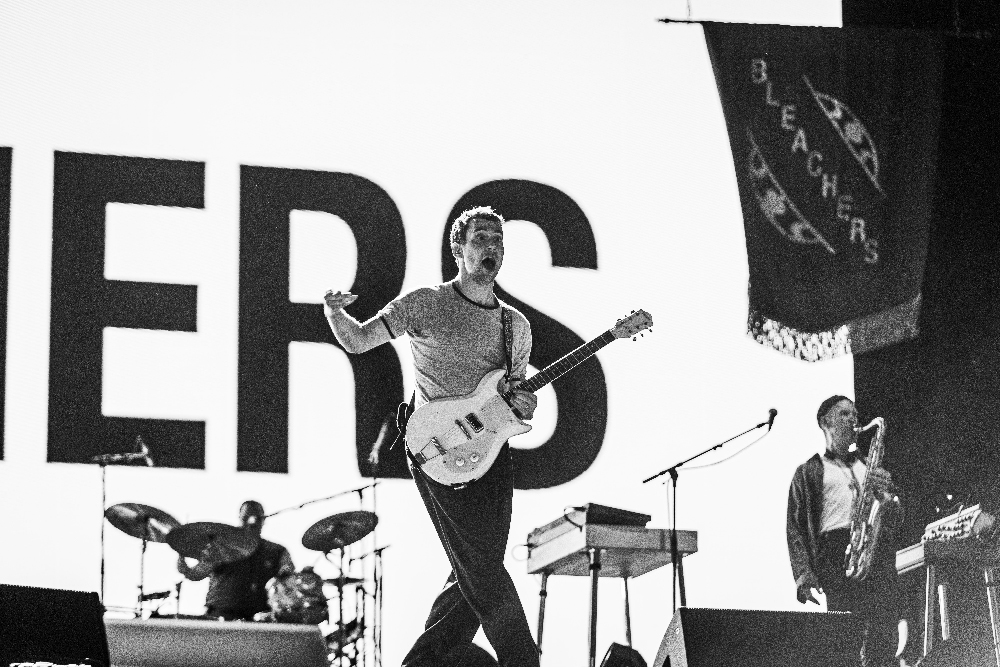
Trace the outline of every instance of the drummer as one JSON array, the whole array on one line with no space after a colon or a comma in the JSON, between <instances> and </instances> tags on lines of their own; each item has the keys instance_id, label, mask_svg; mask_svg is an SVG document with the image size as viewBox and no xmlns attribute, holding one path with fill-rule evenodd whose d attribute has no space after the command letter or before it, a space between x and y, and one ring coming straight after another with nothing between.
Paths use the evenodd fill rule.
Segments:
<instances>
[{"instance_id":1,"label":"drummer","mask_svg":"<svg viewBox=\"0 0 1000 667\"><path fill-rule=\"evenodd\" d=\"M190 567L183 556L178 556L177 569L187 580L198 581L210 576L209 588L206 599L206 616L226 620L252 620L255 613L269 611L266 584L271 578L294 572L295 568L288 550L280 545L261 538L261 531L265 516L262 504L254 500L247 500L240 506L239 515L241 525L258 540L257 548L248 556L235 562L217 563L201 561Z\"/></svg>"}]
</instances>

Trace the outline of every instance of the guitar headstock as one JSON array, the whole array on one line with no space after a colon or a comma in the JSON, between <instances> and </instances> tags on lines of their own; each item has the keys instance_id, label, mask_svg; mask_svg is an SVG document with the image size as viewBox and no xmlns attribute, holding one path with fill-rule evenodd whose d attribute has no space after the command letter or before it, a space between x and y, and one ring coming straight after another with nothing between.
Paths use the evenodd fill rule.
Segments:
<instances>
[{"instance_id":1,"label":"guitar headstock","mask_svg":"<svg viewBox=\"0 0 1000 667\"><path fill-rule=\"evenodd\" d=\"M616 324L611 330L613 334L616 338L630 338L635 336L641 332L652 327L653 323L651 315L642 309L635 311L625 318L618 320Z\"/></svg>"}]
</instances>

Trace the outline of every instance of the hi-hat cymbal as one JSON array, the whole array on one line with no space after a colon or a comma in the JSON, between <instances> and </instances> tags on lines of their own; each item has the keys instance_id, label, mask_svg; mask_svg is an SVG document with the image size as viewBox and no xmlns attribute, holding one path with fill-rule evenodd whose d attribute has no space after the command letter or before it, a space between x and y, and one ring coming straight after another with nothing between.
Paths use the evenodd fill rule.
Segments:
<instances>
[{"instance_id":1,"label":"hi-hat cymbal","mask_svg":"<svg viewBox=\"0 0 1000 667\"><path fill-rule=\"evenodd\" d=\"M302 540L302 545L308 549L324 552L343 548L361 539L373 531L378 522L378 518L374 513L367 511L352 511L336 514L322 519L311 526L304 534Z\"/></svg>"},{"instance_id":2,"label":"hi-hat cymbal","mask_svg":"<svg viewBox=\"0 0 1000 667\"><path fill-rule=\"evenodd\" d=\"M154 507L136 503L121 503L107 508L104 514L108 521L115 527L131 536L153 542L165 543L167 535L182 524L174 518L165 512Z\"/></svg>"},{"instance_id":3,"label":"hi-hat cymbal","mask_svg":"<svg viewBox=\"0 0 1000 667\"><path fill-rule=\"evenodd\" d=\"M213 564L222 564L242 560L253 554L259 544L259 537L244 529L225 524L209 522L195 522L175 528L167 536L167 543L182 556Z\"/></svg>"}]
</instances>

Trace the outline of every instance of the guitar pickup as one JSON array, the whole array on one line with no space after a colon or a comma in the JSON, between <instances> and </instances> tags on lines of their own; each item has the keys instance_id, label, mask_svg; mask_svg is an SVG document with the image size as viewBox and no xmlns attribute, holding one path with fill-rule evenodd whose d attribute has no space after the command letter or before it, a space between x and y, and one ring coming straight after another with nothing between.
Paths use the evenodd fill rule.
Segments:
<instances>
[{"instance_id":1,"label":"guitar pickup","mask_svg":"<svg viewBox=\"0 0 1000 667\"><path fill-rule=\"evenodd\" d=\"M484 428L484 426L480 419L473 413L470 413L465 416L465 421L472 427L473 431L477 433L481 432Z\"/></svg>"},{"instance_id":2,"label":"guitar pickup","mask_svg":"<svg viewBox=\"0 0 1000 667\"><path fill-rule=\"evenodd\" d=\"M461 420L455 420L455 423L465 436L468 440L472 440L472 436Z\"/></svg>"}]
</instances>

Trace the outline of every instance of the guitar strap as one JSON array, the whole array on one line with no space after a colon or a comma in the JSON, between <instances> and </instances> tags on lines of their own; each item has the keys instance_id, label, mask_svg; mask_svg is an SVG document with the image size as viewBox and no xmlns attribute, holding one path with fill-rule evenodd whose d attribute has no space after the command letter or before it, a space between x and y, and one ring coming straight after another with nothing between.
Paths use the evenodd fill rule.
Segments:
<instances>
[{"instance_id":1,"label":"guitar strap","mask_svg":"<svg viewBox=\"0 0 1000 667\"><path fill-rule=\"evenodd\" d=\"M405 439L406 427L409 417L414 412L415 406L415 389L408 402L402 402L397 406L396 423L398 432L396 437L389 447L390 452L397 444L403 443ZM407 451L404 446L404 451Z\"/></svg>"},{"instance_id":2,"label":"guitar strap","mask_svg":"<svg viewBox=\"0 0 1000 667\"><path fill-rule=\"evenodd\" d=\"M512 353L513 337L511 316L509 310L501 304L501 324L505 345L505 358L507 371L505 379L509 382L512 374Z\"/></svg>"}]
</instances>

